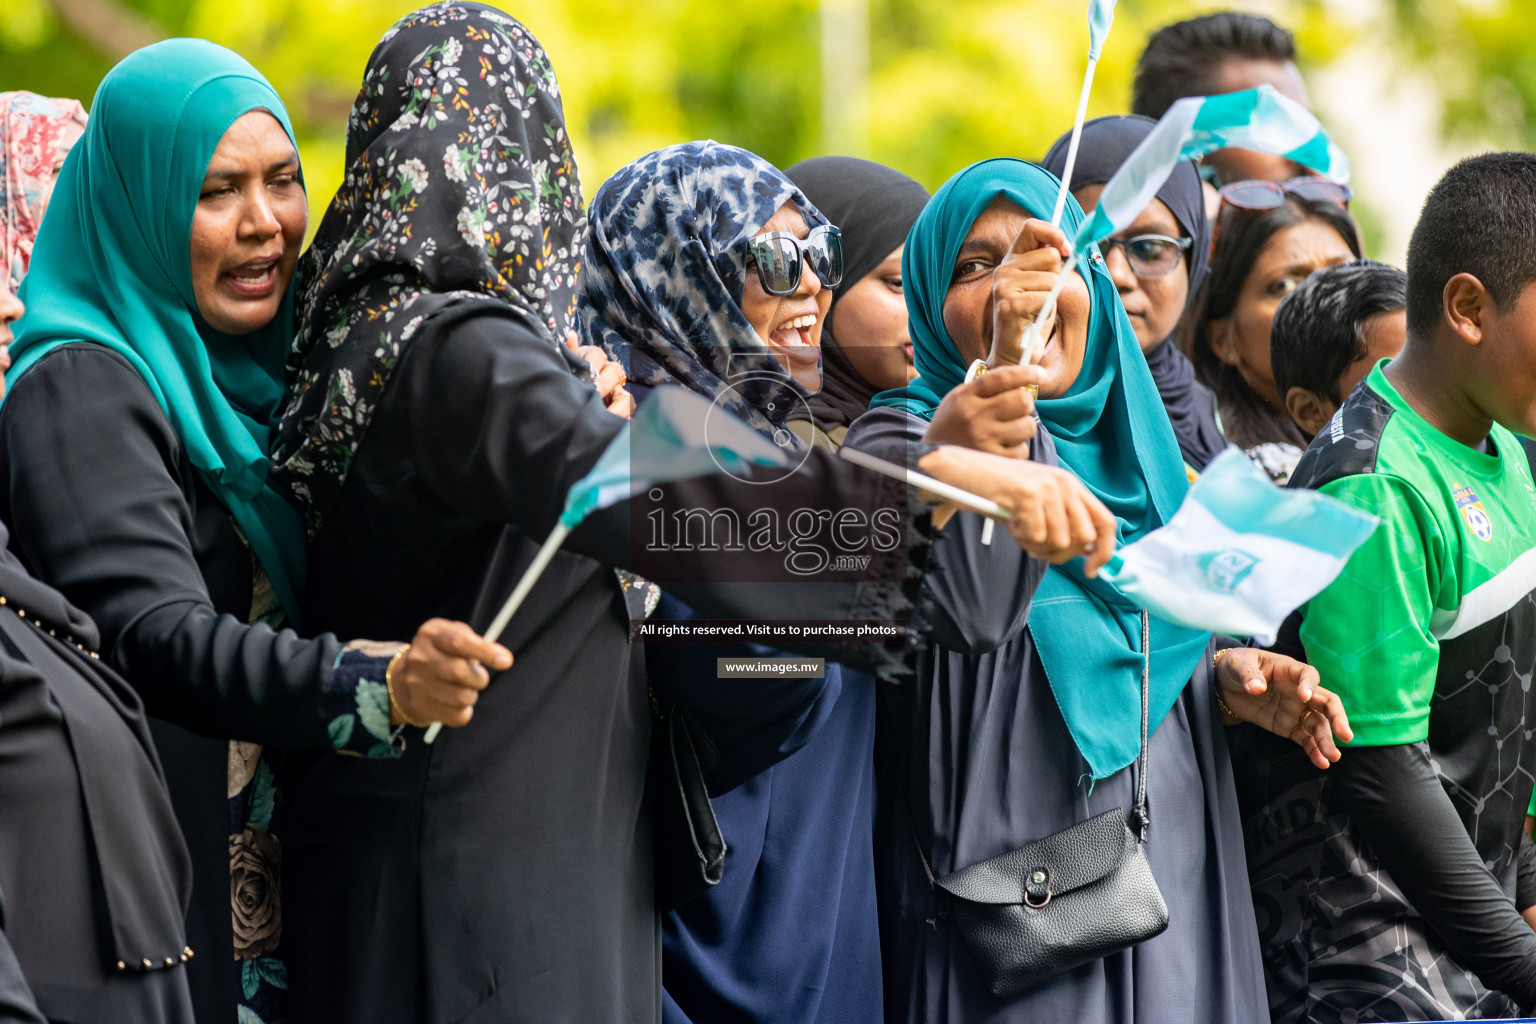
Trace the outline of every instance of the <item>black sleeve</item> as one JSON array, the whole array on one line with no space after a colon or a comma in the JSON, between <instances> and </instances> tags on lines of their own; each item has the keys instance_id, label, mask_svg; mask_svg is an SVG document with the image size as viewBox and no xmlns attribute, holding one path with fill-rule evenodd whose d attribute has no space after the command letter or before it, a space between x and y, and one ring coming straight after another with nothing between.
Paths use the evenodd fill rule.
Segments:
<instances>
[{"instance_id":1,"label":"black sleeve","mask_svg":"<svg viewBox=\"0 0 1536 1024\"><path fill-rule=\"evenodd\" d=\"M3 931L0 931L0 1024L49 1024L37 1006L13 951Z\"/></svg>"},{"instance_id":2,"label":"black sleeve","mask_svg":"<svg viewBox=\"0 0 1536 1024\"><path fill-rule=\"evenodd\" d=\"M1465 965L1490 988L1504 993L1523 1007L1536 1006L1536 934L1518 913L1514 904L1488 870L1430 764L1427 750L1422 743L1376 747L1350 747L1327 774L1332 797L1347 813L1409 902Z\"/></svg>"},{"instance_id":3,"label":"black sleeve","mask_svg":"<svg viewBox=\"0 0 1536 1024\"><path fill-rule=\"evenodd\" d=\"M912 604L927 549L927 510L910 498L905 485L855 467L815 448L796 471L762 470L736 476L720 473L661 484L589 516L566 542L567 549L654 580L708 619L792 618L831 621L918 618ZM544 538L555 525L570 486L587 473L621 429L622 421L606 411L593 388L574 374L572 356L489 304L478 304L475 312L423 337L401 367L412 449L411 466L440 500L483 522L514 525L533 539ZM652 515L727 511L748 531L755 515L773 516L781 527L802 510L849 510L864 522L891 523L863 551L869 559L843 571L825 566L808 575L794 570L782 545L757 547L745 540L729 550L657 545L646 540ZM823 654L882 674L897 667L901 656L887 645L828 640L783 645L786 649ZM798 552L812 545L802 537Z\"/></svg>"},{"instance_id":4,"label":"black sleeve","mask_svg":"<svg viewBox=\"0 0 1536 1024\"><path fill-rule=\"evenodd\" d=\"M987 519L971 512L957 512L935 534L921 596L933 639L947 649L964 654L982 654L997 649L1017 636L1025 624L1032 598L1044 574L1046 564L1031 560L1003 529L994 529L990 545L981 542ZM922 443L927 422L895 409L875 409L854 421L843 444L900 464L906 461L906 451ZM1031 443L1031 460L1053 464L1053 448L1042 430Z\"/></svg>"},{"instance_id":5,"label":"black sleeve","mask_svg":"<svg viewBox=\"0 0 1536 1024\"><path fill-rule=\"evenodd\" d=\"M1516 910L1522 914L1528 909L1536 905L1536 845L1522 827L1518 840Z\"/></svg>"},{"instance_id":6,"label":"black sleeve","mask_svg":"<svg viewBox=\"0 0 1536 1024\"><path fill-rule=\"evenodd\" d=\"M651 686L659 701L683 703L714 745L720 758L707 777L711 794L716 797L789 757L808 743L831 712L841 692L842 680L834 664L828 663L822 678L720 678L716 658L777 658L780 652L758 644L650 641L645 644L646 666ZM691 609L669 595L663 593L652 620L685 620L695 617Z\"/></svg>"},{"instance_id":7,"label":"black sleeve","mask_svg":"<svg viewBox=\"0 0 1536 1024\"><path fill-rule=\"evenodd\" d=\"M327 728L331 707L321 694L341 647L333 636L305 641L290 630L276 631L215 611L192 545L192 514L179 475L179 443L147 387L122 357L96 345L69 345L49 354L18 380L0 407L0 451L6 488L4 504L16 548L35 575L51 584L94 619L101 631L103 651L142 695L148 713L203 735L290 746L331 747Z\"/></svg>"}]
</instances>

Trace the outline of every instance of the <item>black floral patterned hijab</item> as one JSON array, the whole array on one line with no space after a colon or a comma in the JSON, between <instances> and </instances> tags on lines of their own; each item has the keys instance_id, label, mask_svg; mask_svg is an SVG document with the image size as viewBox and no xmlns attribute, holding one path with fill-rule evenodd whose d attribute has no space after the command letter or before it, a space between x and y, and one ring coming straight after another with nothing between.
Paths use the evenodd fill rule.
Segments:
<instances>
[{"instance_id":1,"label":"black floral patterned hijab","mask_svg":"<svg viewBox=\"0 0 1536 1024\"><path fill-rule=\"evenodd\" d=\"M443 1L417 10L388 30L371 56L347 126L347 173L299 267L300 324L289 366L290 391L273 457L273 477L296 496L313 536L342 485L392 372L425 319L458 302L495 298L521 312L556 344L573 329L581 245L585 232L584 207L554 71L542 47L520 22L486 5Z\"/></svg>"}]
</instances>

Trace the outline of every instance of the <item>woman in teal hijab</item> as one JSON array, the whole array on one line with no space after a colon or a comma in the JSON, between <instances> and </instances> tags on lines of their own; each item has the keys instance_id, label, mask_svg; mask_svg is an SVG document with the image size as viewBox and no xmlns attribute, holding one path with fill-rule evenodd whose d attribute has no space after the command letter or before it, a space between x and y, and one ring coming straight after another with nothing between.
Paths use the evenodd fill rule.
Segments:
<instances>
[{"instance_id":1,"label":"woman in teal hijab","mask_svg":"<svg viewBox=\"0 0 1536 1024\"><path fill-rule=\"evenodd\" d=\"M429 621L411 645L302 639L290 629L304 583L304 534L298 515L266 482L267 458L293 331L291 281L307 222L307 203L288 114L265 78L238 55L206 41L177 38L142 49L115 66L99 87L85 134L64 165L23 286L29 309L17 332L0 420L0 509L28 566L96 619L103 652L143 696L197 879L188 924L190 982L199 1019L248 1021L284 1018L277 840L270 828L279 796L263 744L389 757L398 752L396 724L437 719L462 725L487 674L474 658L510 664L510 655L483 643L463 624Z\"/></svg>"},{"instance_id":2,"label":"woman in teal hijab","mask_svg":"<svg viewBox=\"0 0 1536 1024\"><path fill-rule=\"evenodd\" d=\"M1170 519L1188 488L1176 438L1103 260L1095 250L1087 258L1086 296L1081 273L1065 296L1040 361L1047 375L1035 408L1054 445L1059 464L1074 472L1117 518L1119 543L1130 543ZM1029 626L1072 735L1096 780L1130 765L1139 747L1139 618L1136 607L1101 580L1088 580L1070 564L1048 570L1033 601ZM958 253L972 226L1001 197L1022 214L1053 203L1059 183L1049 172L1019 160L993 159L968 168L946 185L941 208L915 224L903 261L918 377L910 386L876 395L872 406L898 408L930 421L945 395L964 380L968 368L950 334L944 315ZM1158 620L1153 622L1152 722L1158 721L1179 695L1211 637ZM1085 344L1073 337L1086 304ZM1083 215L1074 206L1065 216L1069 233ZM1068 376L1073 362L1081 365L1074 380Z\"/></svg>"},{"instance_id":3,"label":"woman in teal hijab","mask_svg":"<svg viewBox=\"0 0 1536 1024\"><path fill-rule=\"evenodd\" d=\"M922 861L938 876L1005 854L1115 807L1131 810L1140 722L1141 628L1137 609L1107 582L1083 575L1081 558L1050 566L983 540L980 519L962 512L940 532L927 585L938 642L920 655L917 686L881 690L890 744L881 764L884 835L877 840L887 1020L975 1022L1174 1020L1208 1022L1263 1019L1265 1004L1236 803L1215 691L1211 636L1152 620L1147 855L1171 914L1162 935L1000 1001L990 995L953 926L943 921ZM906 388L880 393L844 443L886 453L927 440L987 446L983 407L1004 397L969 368L978 360L991 372L1019 359L1019 340L1060 266L1066 237L1043 223L1060 187L1054 176L1022 160L994 159L970 166L940 188L908 236L902 269L919 377ZM1039 366L1005 371L1039 385L1035 436L1012 453L1071 470L1115 516L1122 544L1158 527L1174 513L1187 487L1177 443L1116 292L1096 250L1080 263L1046 328ZM1326 765L1332 741L1303 722L1308 707L1328 705L1326 693L1301 703L1305 667L1277 656L1237 649L1220 659L1222 696L1244 718L1296 738ZM1083 216L1069 196L1063 228L1069 237Z\"/></svg>"},{"instance_id":4,"label":"woman in teal hijab","mask_svg":"<svg viewBox=\"0 0 1536 1024\"><path fill-rule=\"evenodd\" d=\"M182 441L192 465L229 512L263 568L286 613L296 621L298 588L303 579L304 533L297 511L266 484L268 437L284 390L283 368L294 330L290 284L298 247L285 237L287 264L273 270L268 301L255 304L267 322L237 337L212 328L197 307L188 240L209 160L227 130L248 112L263 111L280 125L294 156L273 206L282 228L302 239L307 217L292 128L281 101L259 73L229 51L199 40L174 40L125 59L104 82L93 107L106 127L87 132L57 187L48 243L33 256L36 279L22 290L30 311L11 346L10 386L48 353L69 342L92 341L122 356L143 380ZM177 126L169 146L163 132L169 120Z\"/></svg>"}]
</instances>

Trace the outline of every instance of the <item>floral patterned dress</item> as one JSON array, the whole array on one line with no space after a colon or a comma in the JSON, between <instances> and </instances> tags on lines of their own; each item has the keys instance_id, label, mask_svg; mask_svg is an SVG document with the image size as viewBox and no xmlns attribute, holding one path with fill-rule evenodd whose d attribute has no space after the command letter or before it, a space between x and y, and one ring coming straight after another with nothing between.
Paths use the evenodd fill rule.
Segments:
<instances>
[{"instance_id":1,"label":"floral patterned dress","mask_svg":"<svg viewBox=\"0 0 1536 1024\"><path fill-rule=\"evenodd\" d=\"M277 1024L287 1019L287 969L281 954L282 931L280 814L283 794L277 785L272 763L259 744L231 739L228 766L230 884L234 957L240 964L240 1001L237 1008L237 1024ZM402 644L353 641L342 650L323 689L332 743L338 753L373 758L398 757L405 747L398 730L391 730L386 671ZM285 618L265 573L253 557L253 591L250 621L280 628Z\"/></svg>"}]
</instances>

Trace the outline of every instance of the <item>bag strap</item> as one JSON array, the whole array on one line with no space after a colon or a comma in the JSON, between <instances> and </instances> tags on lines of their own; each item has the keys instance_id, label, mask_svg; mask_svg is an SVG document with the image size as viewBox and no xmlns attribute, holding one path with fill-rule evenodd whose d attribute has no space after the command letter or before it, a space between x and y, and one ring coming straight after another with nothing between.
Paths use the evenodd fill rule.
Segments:
<instances>
[{"instance_id":1,"label":"bag strap","mask_svg":"<svg viewBox=\"0 0 1536 1024\"><path fill-rule=\"evenodd\" d=\"M1147 804L1147 780L1149 760L1150 625L1148 612L1144 610L1140 613L1143 666L1140 689L1141 710L1140 721L1140 748L1137 759L1137 779L1135 799L1128 825L1137 833L1140 842L1146 843L1150 820ZM931 889L937 890L937 883L918 835L915 817L912 813L905 787L902 785L902 795L898 802L908 826L908 831ZM930 920L928 924L936 924L935 920Z\"/></svg>"},{"instance_id":2,"label":"bag strap","mask_svg":"<svg viewBox=\"0 0 1536 1024\"><path fill-rule=\"evenodd\" d=\"M1150 822L1146 799L1149 758L1149 700L1150 668L1150 633L1148 612L1144 610L1140 613L1141 627L1141 642L1143 650L1143 668L1140 690L1141 709L1140 722L1140 748L1137 761L1137 783L1135 803L1132 812L1130 825L1137 833L1141 842L1145 843Z\"/></svg>"}]
</instances>

